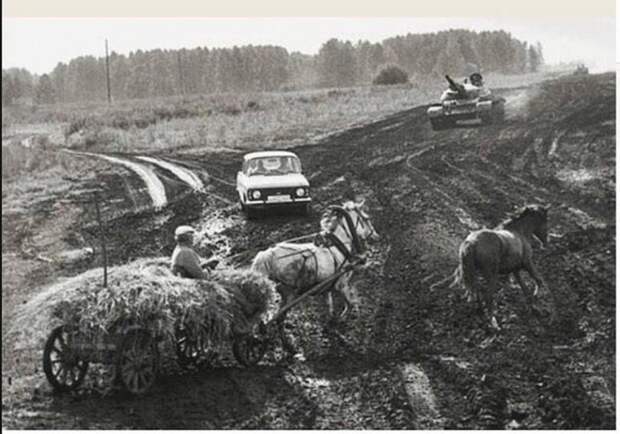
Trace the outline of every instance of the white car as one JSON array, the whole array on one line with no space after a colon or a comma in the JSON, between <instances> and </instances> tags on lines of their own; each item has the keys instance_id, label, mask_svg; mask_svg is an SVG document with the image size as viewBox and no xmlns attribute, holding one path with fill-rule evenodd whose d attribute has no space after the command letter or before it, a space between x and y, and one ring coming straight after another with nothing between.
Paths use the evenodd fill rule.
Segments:
<instances>
[{"instance_id":1,"label":"white car","mask_svg":"<svg viewBox=\"0 0 620 434\"><path fill-rule=\"evenodd\" d=\"M285 151L263 151L250 153L244 156L242 168L238 173L236 186L242 208L249 216L255 209L264 209L278 206L293 207L305 213L309 211L311 200L308 181L303 174L300 160L294 153Z\"/></svg>"}]
</instances>

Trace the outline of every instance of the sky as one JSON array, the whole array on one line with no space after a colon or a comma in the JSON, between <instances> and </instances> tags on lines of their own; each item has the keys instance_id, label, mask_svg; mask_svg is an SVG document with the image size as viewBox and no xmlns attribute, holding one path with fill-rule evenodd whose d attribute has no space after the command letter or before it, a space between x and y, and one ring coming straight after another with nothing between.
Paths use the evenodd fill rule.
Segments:
<instances>
[{"instance_id":1,"label":"sky","mask_svg":"<svg viewBox=\"0 0 620 434\"><path fill-rule=\"evenodd\" d=\"M581 19L571 18L430 18L399 17L395 18L321 18L313 17L253 18L3 18L2 39L2 68L23 67L36 74L50 73L58 62L65 62L82 55L104 56L104 40L108 38L111 50L124 55L136 50L207 47L231 47L235 45L279 45L290 51L297 51L307 54L316 54L322 43L333 37L344 40L379 42L386 38L409 33L423 33L458 28L480 31L504 29L519 39L533 43L541 41L546 62L552 64L560 62L583 61L594 71L611 70L615 68L615 17L604 18L586 17Z\"/></svg>"}]
</instances>

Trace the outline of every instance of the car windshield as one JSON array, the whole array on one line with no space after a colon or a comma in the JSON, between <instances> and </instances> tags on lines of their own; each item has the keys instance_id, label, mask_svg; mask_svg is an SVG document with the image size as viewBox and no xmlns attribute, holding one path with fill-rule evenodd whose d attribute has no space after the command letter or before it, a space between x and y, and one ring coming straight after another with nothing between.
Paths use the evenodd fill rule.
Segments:
<instances>
[{"instance_id":1,"label":"car windshield","mask_svg":"<svg viewBox=\"0 0 620 434\"><path fill-rule=\"evenodd\" d=\"M269 176L276 175L284 175L294 173L301 173L301 165L299 161L296 157L286 156L279 156L275 157L266 157L254 158L247 163L246 173L248 176L265 175Z\"/></svg>"}]
</instances>

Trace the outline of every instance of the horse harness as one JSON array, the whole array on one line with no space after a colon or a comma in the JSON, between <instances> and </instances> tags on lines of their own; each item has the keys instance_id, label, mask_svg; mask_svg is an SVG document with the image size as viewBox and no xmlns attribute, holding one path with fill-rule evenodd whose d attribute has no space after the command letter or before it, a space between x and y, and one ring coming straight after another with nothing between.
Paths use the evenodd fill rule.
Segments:
<instances>
[{"instance_id":1,"label":"horse harness","mask_svg":"<svg viewBox=\"0 0 620 434\"><path fill-rule=\"evenodd\" d=\"M329 250L334 262L335 273L341 270L347 262L351 262L357 252L362 254L363 250L357 234L357 228L362 217L360 214L356 224L354 226L351 217L345 209L339 206L332 206L327 209L344 217L346 224L345 226L339 219L338 226L343 228L346 233L351 237L352 243L352 248L350 251L341 239L332 232L329 232L325 234L319 234L315 239L315 244L330 248L329 247L334 246L342 254L344 258L343 262L339 266L336 256Z\"/></svg>"},{"instance_id":2,"label":"horse harness","mask_svg":"<svg viewBox=\"0 0 620 434\"><path fill-rule=\"evenodd\" d=\"M362 253L363 249L357 234L357 229L360 222L364 217L358 213L359 218L354 226L351 216L342 206L330 206L328 210L336 213L345 218L346 225L339 220L337 225L342 227L351 238L352 242L352 247L350 251L342 240L332 232L320 233L315 236L314 241L315 245L328 248L334 262L334 274L340 272L347 262L351 263L358 253ZM315 257L315 275L318 275L318 262L315 254L310 250L295 251L280 257L284 257L299 254L304 258L304 262L302 268L305 268L306 261L311 257L303 254L307 252L310 253ZM333 246L345 257L342 263L338 264L338 258L329 248ZM300 280L304 277L300 276Z\"/></svg>"}]
</instances>

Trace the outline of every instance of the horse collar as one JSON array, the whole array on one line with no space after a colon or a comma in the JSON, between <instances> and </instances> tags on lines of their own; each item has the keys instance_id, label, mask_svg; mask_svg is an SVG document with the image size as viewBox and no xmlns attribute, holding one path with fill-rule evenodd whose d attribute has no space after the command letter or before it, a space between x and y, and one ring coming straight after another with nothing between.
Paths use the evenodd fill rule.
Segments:
<instances>
[{"instance_id":1,"label":"horse collar","mask_svg":"<svg viewBox=\"0 0 620 434\"><path fill-rule=\"evenodd\" d=\"M350 260L352 253L340 239L336 235L332 233L328 233L327 236L328 238L335 247L342 253L345 258L345 260Z\"/></svg>"}]
</instances>

